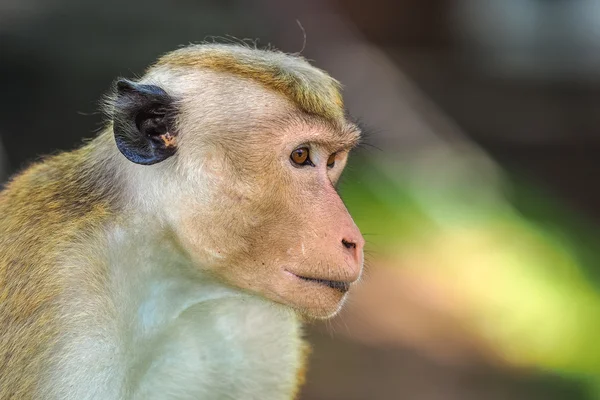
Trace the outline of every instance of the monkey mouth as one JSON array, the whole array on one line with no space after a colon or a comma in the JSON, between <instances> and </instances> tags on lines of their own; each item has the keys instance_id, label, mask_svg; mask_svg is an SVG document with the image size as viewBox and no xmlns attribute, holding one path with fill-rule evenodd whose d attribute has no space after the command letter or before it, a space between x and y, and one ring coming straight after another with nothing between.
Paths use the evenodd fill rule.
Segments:
<instances>
[{"instance_id":1,"label":"monkey mouth","mask_svg":"<svg viewBox=\"0 0 600 400\"><path fill-rule=\"evenodd\" d=\"M314 283L329 287L342 293L348 292L351 283L347 282L339 281L307 277L294 274L292 274L305 281Z\"/></svg>"}]
</instances>

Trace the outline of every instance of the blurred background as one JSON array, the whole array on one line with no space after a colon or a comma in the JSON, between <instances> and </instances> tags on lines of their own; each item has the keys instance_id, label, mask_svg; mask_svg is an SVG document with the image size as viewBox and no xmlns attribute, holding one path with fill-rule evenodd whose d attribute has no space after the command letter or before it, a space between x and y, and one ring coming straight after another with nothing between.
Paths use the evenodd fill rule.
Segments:
<instances>
[{"instance_id":1,"label":"blurred background","mask_svg":"<svg viewBox=\"0 0 600 400\"><path fill-rule=\"evenodd\" d=\"M361 120L369 136L353 157L339 190L368 242L366 275L339 318L306 328L314 349L302 399L469 399L600 399L600 254L598 249L600 213L600 5L599 0L245 0L100 0L0 0L0 183L43 154L74 148L103 126L97 103L117 76L135 77L161 54L193 41L250 39L303 55L342 81L349 112Z\"/></svg>"}]
</instances>

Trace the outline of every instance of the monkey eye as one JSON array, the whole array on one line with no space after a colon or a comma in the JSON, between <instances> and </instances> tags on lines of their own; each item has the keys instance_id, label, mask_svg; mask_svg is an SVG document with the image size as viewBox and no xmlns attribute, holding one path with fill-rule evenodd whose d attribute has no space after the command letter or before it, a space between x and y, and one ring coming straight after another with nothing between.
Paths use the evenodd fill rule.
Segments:
<instances>
[{"instance_id":1,"label":"monkey eye","mask_svg":"<svg viewBox=\"0 0 600 400\"><path fill-rule=\"evenodd\" d=\"M294 164L301 166L305 165L309 165L313 166L314 165L311 161L309 157L309 149L305 147L301 147L303 148L298 148L293 151L290 156L290 158Z\"/></svg>"},{"instance_id":2,"label":"monkey eye","mask_svg":"<svg viewBox=\"0 0 600 400\"><path fill-rule=\"evenodd\" d=\"M331 168L335 166L336 153L334 153L330 155L327 161L327 167Z\"/></svg>"}]
</instances>

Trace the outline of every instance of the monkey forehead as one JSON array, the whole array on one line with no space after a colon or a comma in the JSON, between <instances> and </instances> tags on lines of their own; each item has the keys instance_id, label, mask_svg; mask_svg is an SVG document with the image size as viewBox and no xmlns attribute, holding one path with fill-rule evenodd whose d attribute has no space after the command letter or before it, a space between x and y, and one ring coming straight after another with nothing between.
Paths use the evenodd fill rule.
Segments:
<instances>
[{"instance_id":1,"label":"monkey forehead","mask_svg":"<svg viewBox=\"0 0 600 400\"><path fill-rule=\"evenodd\" d=\"M300 114L291 101L253 81L245 79L229 74L209 70L179 71L167 68L156 67L139 82L157 85L163 88L175 101L174 105L178 115L179 132L186 136L189 132L202 133L203 139L213 136L234 135L247 132L265 131L294 114Z\"/></svg>"},{"instance_id":2,"label":"monkey forehead","mask_svg":"<svg viewBox=\"0 0 600 400\"><path fill-rule=\"evenodd\" d=\"M169 53L160 58L149 70L150 75L155 69L194 70L208 70L225 73L254 81L266 88L284 96L306 113L319 116L328 119L341 119L344 114L344 109L339 82L323 71L313 66L301 57L270 50L261 50L237 45L215 44L202 44L189 46Z\"/></svg>"}]
</instances>

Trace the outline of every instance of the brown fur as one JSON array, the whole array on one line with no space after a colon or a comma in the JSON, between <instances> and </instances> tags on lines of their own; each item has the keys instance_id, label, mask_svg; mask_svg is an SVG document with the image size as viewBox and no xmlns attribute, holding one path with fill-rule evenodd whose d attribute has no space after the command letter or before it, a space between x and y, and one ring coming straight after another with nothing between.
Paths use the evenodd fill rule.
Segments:
<instances>
[{"instance_id":1,"label":"brown fur","mask_svg":"<svg viewBox=\"0 0 600 400\"><path fill-rule=\"evenodd\" d=\"M301 362L298 368L296 376L296 389L293 398L296 399L300 398L301 390L306 381L306 377L308 369L310 355L312 354L312 347L308 342L304 342L301 350L302 352Z\"/></svg>"},{"instance_id":2,"label":"brown fur","mask_svg":"<svg viewBox=\"0 0 600 400\"><path fill-rule=\"evenodd\" d=\"M92 170L89 156L93 147L89 146L72 153L66 153L36 164L14 179L0 195L0 268L0 374L0 399L31 399L37 389L36 384L57 342L60 327L60 297L68 287L65 271L61 271L57 264L62 254L78 242L83 241L114 214L109 186L99 180Z\"/></svg>"},{"instance_id":3,"label":"brown fur","mask_svg":"<svg viewBox=\"0 0 600 400\"><path fill-rule=\"evenodd\" d=\"M281 94L289 99L305 112L323 117L327 119L338 119L343 116L343 102L340 92L340 86L339 82L309 64L301 57L291 57L282 53L271 51L263 51L236 46L222 45L197 45L184 48L170 53L159 59L155 66L160 67L198 69L203 68L219 72L230 73L243 78L254 80L269 89Z\"/></svg>"}]
</instances>

